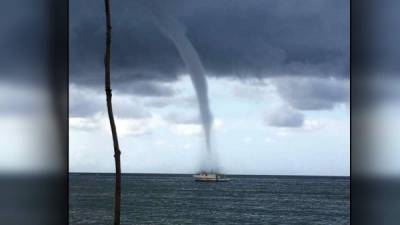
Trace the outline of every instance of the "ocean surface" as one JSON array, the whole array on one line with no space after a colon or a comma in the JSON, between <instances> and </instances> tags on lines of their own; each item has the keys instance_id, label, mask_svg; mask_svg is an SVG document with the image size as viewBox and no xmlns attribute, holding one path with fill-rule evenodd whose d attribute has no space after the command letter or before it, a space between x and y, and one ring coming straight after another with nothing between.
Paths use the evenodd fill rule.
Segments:
<instances>
[{"instance_id":1,"label":"ocean surface","mask_svg":"<svg viewBox=\"0 0 400 225\"><path fill-rule=\"evenodd\" d=\"M288 176L227 176L232 180L228 182L210 183L194 182L191 175L130 174L123 174L122 179L122 199L121 224L148 224L176 225L185 224L196 225L209 224L219 224L223 225L236 224L244 225L251 224L302 224L306 225L317 224L350 224L350 179L346 177L310 177ZM70 225L86 224L109 225L113 224L113 212L114 178L113 174L70 174L69 183L70 188L69 211Z\"/></svg>"}]
</instances>

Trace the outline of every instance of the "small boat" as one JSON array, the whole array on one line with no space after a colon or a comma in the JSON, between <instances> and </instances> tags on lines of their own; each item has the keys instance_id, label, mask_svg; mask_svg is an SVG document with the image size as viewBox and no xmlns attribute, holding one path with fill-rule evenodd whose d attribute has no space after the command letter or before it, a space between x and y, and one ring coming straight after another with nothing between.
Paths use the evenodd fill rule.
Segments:
<instances>
[{"instance_id":1,"label":"small boat","mask_svg":"<svg viewBox=\"0 0 400 225\"><path fill-rule=\"evenodd\" d=\"M219 174L211 173L207 173L203 172L203 173L193 175L193 177L195 181L208 182L217 182L228 181L231 179L226 178L223 176Z\"/></svg>"}]
</instances>

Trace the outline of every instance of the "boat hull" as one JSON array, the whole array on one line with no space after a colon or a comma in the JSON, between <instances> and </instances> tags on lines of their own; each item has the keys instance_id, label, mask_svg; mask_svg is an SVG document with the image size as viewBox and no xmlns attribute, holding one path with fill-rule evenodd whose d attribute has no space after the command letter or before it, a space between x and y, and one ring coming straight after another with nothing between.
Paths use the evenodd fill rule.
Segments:
<instances>
[{"instance_id":1,"label":"boat hull","mask_svg":"<svg viewBox=\"0 0 400 225\"><path fill-rule=\"evenodd\" d=\"M198 174L193 176L194 180L200 182L220 182L229 181L229 179L228 179L216 174Z\"/></svg>"}]
</instances>

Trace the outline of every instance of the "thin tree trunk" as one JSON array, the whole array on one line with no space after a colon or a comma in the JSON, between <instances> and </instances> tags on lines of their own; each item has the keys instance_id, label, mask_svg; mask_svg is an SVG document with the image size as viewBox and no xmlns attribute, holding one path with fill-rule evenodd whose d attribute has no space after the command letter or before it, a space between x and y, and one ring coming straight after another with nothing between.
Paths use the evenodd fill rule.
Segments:
<instances>
[{"instance_id":1,"label":"thin tree trunk","mask_svg":"<svg viewBox=\"0 0 400 225\"><path fill-rule=\"evenodd\" d=\"M111 25L110 4L109 0L105 0L106 25L106 45L104 61L105 69L105 88L107 103L108 114L111 128L114 148L115 168L116 169L115 174L115 191L114 214L114 225L120 225L120 216L121 194L121 175L120 154L121 154L119 146L117 132L113 114L112 103L112 92L110 82L110 61L111 55L110 57L111 45L111 29L112 29Z\"/></svg>"}]
</instances>

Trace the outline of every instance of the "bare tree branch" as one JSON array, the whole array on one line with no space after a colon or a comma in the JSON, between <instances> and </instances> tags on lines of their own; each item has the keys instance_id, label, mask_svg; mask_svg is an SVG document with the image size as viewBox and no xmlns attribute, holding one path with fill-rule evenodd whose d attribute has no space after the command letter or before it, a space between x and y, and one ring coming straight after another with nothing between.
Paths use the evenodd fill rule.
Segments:
<instances>
[{"instance_id":1,"label":"bare tree branch","mask_svg":"<svg viewBox=\"0 0 400 225\"><path fill-rule=\"evenodd\" d=\"M110 63L111 55L110 57L111 49L111 32L112 28L111 24L110 5L110 0L105 0L106 25L106 44L104 61L105 69L105 88L107 104L108 113L112 134L114 149L115 166L116 170L115 177L115 192L114 215L114 225L120 225L120 216L121 194L121 175L120 154L121 154L119 146L117 133L114 118L112 106L112 94L110 78Z\"/></svg>"}]
</instances>

